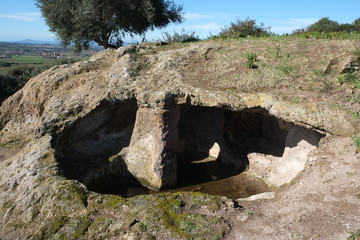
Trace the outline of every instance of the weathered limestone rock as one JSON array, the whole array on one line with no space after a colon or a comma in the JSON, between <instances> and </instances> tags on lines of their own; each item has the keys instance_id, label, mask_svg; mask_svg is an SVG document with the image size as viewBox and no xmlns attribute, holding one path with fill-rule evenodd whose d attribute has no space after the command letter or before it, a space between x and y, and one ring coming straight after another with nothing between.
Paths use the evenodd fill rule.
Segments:
<instances>
[{"instance_id":1,"label":"weathered limestone rock","mask_svg":"<svg viewBox=\"0 0 360 240\"><path fill-rule=\"evenodd\" d=\"M4 102L0 109L0 239L87 239L102 238L107 239L122 238L194 239L197 235L207 239L220 239L227 235L237 223L231 216L238 214L239 210L236 203L226 198L210 196L196 193L162 194L128 198L97 193L105 186L113 188L137 181L149 188L158 190L175 184L177 180L177 165L212 157L223 164L245 169L254 155L263 162L248 170L279 186L292 180L305 166L308 154L317 146L312 139L320 140L318 134L349 136L360 130L358 122L349 110L327 104L327 99L314 103L296 103L268 89L259 88L255 91L231 90L224 79L224 86L218 89L202 88L189 81L192 64L200 71L219 71L207 65L219 58L223 64L222 53L215 55L216 51L224 50L222 44L205 42L187 45L168 50L160 46L128 47L117 50L106 50L85 61L70 65L57 66L30 80L25 87ZM238 46L227 46L235 51ZM242 72L234 67L231 72ZM308 136L306 131L311 131L314 135ZM204 63L204 52L208 57ZM229 80L236 82L238 78Z\"/></svg>"},{"instance_id":2,"label":"weathered limestone rock","mask_svg":"<svg viewBox=\"0 0 360 240\"><path fill-rule=\"evenodd\" d=\"M318 147L318 144L322 136L317 133L301 127L291 125L289 126L283 126L287 128L287 133L285 137L284 148L283 153L279 156L275 156L268 154L263 154L254 152L248 155L249 161L249 172L263 179L273 186L279 187L292 181L300 173L304 170L309 154Z\"/></svg>"},{"instance_id":3,"label":"weathered limestone rock","mask_svg":"<svg viewBox=\"0 0 360 240\"><path fill-rule=\"evenodd\" d=\"M142 107L137 112L134 130L129 147L122 150L119 155L123 158L127 165L129 170L143 185L157 190L167 186L175 185L176 181L176 151L178 134L177 125L179 117L179 112L177 106L166 109L159 108L155 109Z\"/></svg>"},{"instance_id":4,"label":"weathered limestone rock","mask_svg":"<svg viewBox=\"0 0 360 240\"><path fill-rule=\"evenodd\" d=\"M358 59L355 59L350 57L350 58L345 59L341 64L341 68L340 73L346 73L353 72L357 70L359 70L359 63Z\"/></svg>"}]
</instances>

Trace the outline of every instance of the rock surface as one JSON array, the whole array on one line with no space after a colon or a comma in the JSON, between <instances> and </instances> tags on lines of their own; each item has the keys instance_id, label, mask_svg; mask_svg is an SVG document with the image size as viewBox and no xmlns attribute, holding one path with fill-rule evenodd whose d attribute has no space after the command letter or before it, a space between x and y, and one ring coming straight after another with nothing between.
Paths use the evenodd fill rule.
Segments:
<instances>
[{"instance_id":1,"label":"rock surface","mask_svg":"<svg viewBox=\"0 0 360 240\"><path fill-rule=\"evenodd\" d=\"M224 80L223 88L202 87L194 81L194 66L203 64L203 69L239 43L205 42L174 47L136 46L104 51L83 62L55 67L30 80L25 87L4 102L0 109L0 239L155 239L223 239L260 239L264 237L282 239L300 239L304 237L324 239L341 239L360 228L359 175L359 158L349 140L351 135L360 131L359 121L352 116L353 108L334 107L318 94L313 96L318 102L301 102L289 100L287 91L281 94L272 88L253 91L225 88L230 83ZM268 165L254 171L256 176L268 174L267 180L278 186L297 180L294 184L283 187L275 197L264 202L244 203L245 207L257 212L252 214L239 206L237 202L227 198L196 193L164 193L127 198L97 193L89 190L99 188L107 182L122 181L133 178L149 188L158 189L171 186L177 182L177 163L181 154L205 154L215 145L220 160L237 168L245 168L248 149L243 151L242 133L265 137L284 148L284 157L270 161L263 155ZM319 195L325 203L320 210L324 224L330 223L328 232L302 223L314 224ZM328 144L307 144L315 137L317 142L325 135L342 151L335 151ZM299 132L291 133L294 128L304 129L300 133L304 134L311 130L313 135L299 138ZM345 178L346 187L332 179L338 177ZM299 218L294 219L286 214L296 210ZM283 205L292 204L295 210L289 207L275 211ZM334 228L331 218L335 218L340 225ZM320 183L313 188L303 187L312 185L312 180ZM261 225L272 226L264 230ZM286 226L287 230L276 231ZM277 136L275 132L284 132Z\"/></svg>"}]
</instances>

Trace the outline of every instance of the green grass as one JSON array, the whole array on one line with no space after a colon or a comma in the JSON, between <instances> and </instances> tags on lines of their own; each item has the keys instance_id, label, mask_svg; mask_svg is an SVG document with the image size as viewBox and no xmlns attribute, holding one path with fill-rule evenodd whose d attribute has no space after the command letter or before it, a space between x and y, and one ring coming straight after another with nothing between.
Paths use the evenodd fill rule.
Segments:
<instances>
[{"instance_id":1,"label":"green grass","mask_svg":"<svg viewBox=\"0 0 360 240\"><path fill-rule=\"evenodd\" d=\"M29 64L42 64L46 59L46 61L50 60L39 56L14 56L10 59L18 63Z\"/></svg>"},{"instance_id":2,"label":"green grass","mask_svg":"<svg viewBox=\"0 0 360 240\"><path fill-rule=\"evenodd\" d=\"M358 240L360 237L360 228L357 232L353 233L352 234L348 239L349 240Z\"/></svg>"},{"instance_id":3,"label":"green grass","mask_svg":"<svg viewBox=\"0 0 360 240\"><path fill-rule=\"evenodd\" d=\"M288 35L286 34L279 37L291 38L295 38L314 39L328 39L347 40L352 40L359 41L360 39L360 33L337 32L336 32L308 32L299 34L292 35Z\"/></svg>"},{"instance_id":4,"label":"green grass","mask_svg":"<svg viewBox=\"0 0 360 240\"><path fill-rule=\"evenodd\" d=\"M301 102L301 100L298 96L297 98L293 99L293 102L297 104Z\"/></svg>"},{"instance_id":5,"label":"green grass","mask_svg":"<svg viewBox=\"0 0 360 240\"><path fill-rule=\"evenodd\" d=\"M286 65L281 65L276 67L276 68L285 74L288 74L297 68L295 67L290 65L284 64Z\"/></svg>"},{"instance_id":6,"label":"green grass","mask_svg":"<svg viewBox=\"0 0 360 240\"><path fill-rule=\"evenodd\" d=\"M357 153L358 152L360 152L360 134L354 134L356 135L352 136L352 139L355 145Z\"/></svg>"},{"instance_id":7,"label":"green grass","mask_svg":"<svg viewBox=\"0 0 360 240\"><path fill-rule=\"evenodd\" d=\"M264 35L259 37L257 36L248 36L244 38L242 37L236 37L220 36L218 35L214 36L210 36L209 39L249 39L265 39L263 38L270 39L280 40L283 39L325 39L330 40L328 39L345 40L351 40L360 41L360 33L337 32L307 32L305 33L297 34L291 35L293 34L282 34L284 35L272 34Z\"/></svg>"},{"instance_id":8,"label":"green grass","mask_svg":"<svg viewBox=\"0 0 360 240\"><path fill-rule=\"evenodd\" d=\"M24 65L30 66L34 66L34 67L53 63L57 60L54 59L46 58L39 56L13 56L10 58L0 59L0 65L3 63L8 63L11 65L4 67L0 67L0 74L5 74L14 69L20 67Z\"/></svg>"},{"instance_id":9,"label":"green grass","mask_svg":"<svg viewBox=\"0 0 360 240\"><path fill-rule=\"evenodd\" d=\"M88 59L88 57L71 57L56 59L43 57L41 56L12 56L11 58L1 59L0 59L0 74L4 75L8 73L10 71L17 68L25 66L27 67L42 68L46 66L47 66L45 69L55 65L59 65L67 63L71 63L79 61ZM1 67L2 63L10 63L10 66L5 67Z\"/></svg>"},{"instance_id":10,"label":"green grass","mask_svg":"<svg viewBox=\"0 0 360 240\"><path fill-rule=\"evenodd\" d=\"M360 119L360 113L358 112L353 112L352 114L355 119Z\"/></svg>"}]
</instances>

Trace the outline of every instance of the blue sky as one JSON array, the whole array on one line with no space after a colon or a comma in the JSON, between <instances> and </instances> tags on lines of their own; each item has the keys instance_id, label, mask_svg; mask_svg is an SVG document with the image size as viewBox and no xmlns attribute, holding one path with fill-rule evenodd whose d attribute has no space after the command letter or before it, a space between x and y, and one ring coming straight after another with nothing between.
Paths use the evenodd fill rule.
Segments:
<instances>
[{"instance_id":1,"label":"blue sky","mask_svg":"<svg viewBox=\"0 0 360 240\"><path fill-rule=\"evenodd\" d=\"M195 31L200 38L206 38L211 34L215 35L223 28L228 26L238 18L243 19L249 17L256 20L258 23L262 22L267 26L271 27L271 31L275 33L280 33L291 32L297 28L305 27L323 17L327 17L340 23L350 23L360 17L360 0L328 0L324 1L314 0L290 1L280 0L259 0L255 1L227 0L220 1L210 0L205 1L195 0L175 0L176 3L183 4L186 19L183 24L175 25L171 24L167 28L146 33L146 39L151 40L162 39L162 32L166 31L172 33L174 30L180 32L183 28L187 31ZM0 13L0 41L16 41L26 39L54 41L56 36L53 33L49 32L44 20L41 16L39 9L36 8L34 0L5 0L1 2ZM133 41L129 37L126 41Z\"/></svg>"}]
</instances>

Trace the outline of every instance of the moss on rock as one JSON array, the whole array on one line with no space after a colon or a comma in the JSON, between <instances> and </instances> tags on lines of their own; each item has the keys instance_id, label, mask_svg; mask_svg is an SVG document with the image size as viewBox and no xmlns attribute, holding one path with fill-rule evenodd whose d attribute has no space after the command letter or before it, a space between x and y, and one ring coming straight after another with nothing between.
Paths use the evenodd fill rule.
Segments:
<instances>
[{"instance_id":1,"label":"moss on rock","mask_svg":"<svg viewBox=\"0 0 360 240\"><path fill-rule=\"evenodd\" d=\"M44 226L36 233L32 239L33 240L42 240L51 239L58 230L63 227L63 226L70 218L66 216L59 216L61 217L57 217L49 221L45 222L45 226Z\"/></svg>"},{"instance_id":2,"label":"moss on rock","mask_svg":"<svg viewBox=\"0 0 360 240\"><path fill-rule=\"evenodd\" d=\"M220 239L224 236L226 232L230 230L228 225L221 217L215 216L211 216L207 208L203 212L205 213L198 213L203 206L210 203L215 203L217 210L219 205L223 203L222 199L219 197L211 196L199 193L184 193L158 194L149 196L138 196L131 199L138 208L141 201L143 204L144 211L139 222L139 229L145 232L151 233L162 232L167 232L172 238L189 239Z\"/></svg>"},{"instance_id":3,"label":"moss on rock","mask_svg":"<svg viewBox=\"0 0 360 240\"><path fill-rule=\"evenodd\" d=\"M78 203L86 207L87 205L87 200L88 194L85 188L75 181L67 181L57 189L55 196L55 198L61 201L67 202L71 202L71 204Z\"/></svg>"}]
</instances>

